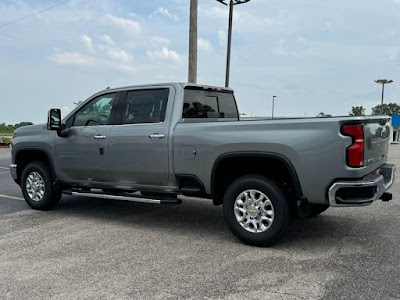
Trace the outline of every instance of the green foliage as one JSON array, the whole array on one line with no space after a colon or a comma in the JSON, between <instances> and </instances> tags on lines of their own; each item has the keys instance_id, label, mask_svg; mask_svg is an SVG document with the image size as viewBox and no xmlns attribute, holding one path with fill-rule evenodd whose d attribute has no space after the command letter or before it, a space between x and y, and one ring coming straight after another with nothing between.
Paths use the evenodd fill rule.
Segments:
<instances>
[{"instance_id":1,"label":"green foliage","mask_svg":"<svg viewBox=\"0 0 400 300\"><path fill-rule=\"evenodd\" d=\"M100 101L93 105L92 109L92 113L96 114L97 115L101 115L110 116L112 107L112 104L110 103L103 103Z\"/></svg>"},{"instance_id":2,"label":"green foliage","mask_svg":"<svg viewBox=\"0 0 400 300\"><path fill-rule=\"evenodd\" d=\"M390 103L386 104L383 104L383 109L381 114L381 105L378 105L372 108L372 114L375 115L380 115L380 114L392 116L394 114L400 114L400 107L398 104L394 103Z\"/></svg>"},{"instance_id":3,"label":"green foliage","mask_svg":"<svg viewBox=\"0 0 400 300\"><path fill-rule=\"evenodd\" d=\"M365 111L366 109L362 106L352 106L352 109L350 113L349 112L349 116L361 116L365 115Z\"/></svg>"},{"instance_id":4,"label":"green foliage","mask_svg":"<svg viewBox=\"0 0 400 300\"><path fill-rule=\"evenodd\" d=\"M14 125L15 129L25 126L33 125L33 123L31 122L22 122L18 123Z\"/></svg>"},{"instance_id":5,"label":"green foliage","mask_svg":"<svg viewBox=\"0 0 400 300\"><path fill-rule=\"evenodd\" d=\"M3 143L5 143L9 144L11 142L11 138L2 138Z\"/></svg>"},{"instance_id":6,"label":"green foliage","mask_svg":"<svg viewBox=\"0 0 400 300\"><path fill-rule=\"evenodd\" d=\"M0 135L13 135L14 130L21 127L30 125L34 125L33 124L32 122L21 122L14 125L6 125L5 123L1 123L0 126Z\"/></svg>"}]
</instances>

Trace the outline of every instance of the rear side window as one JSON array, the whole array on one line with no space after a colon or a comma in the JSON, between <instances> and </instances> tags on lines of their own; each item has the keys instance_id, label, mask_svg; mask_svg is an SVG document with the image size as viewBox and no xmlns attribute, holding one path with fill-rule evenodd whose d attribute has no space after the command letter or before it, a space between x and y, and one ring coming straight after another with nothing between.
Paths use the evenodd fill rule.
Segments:
<instances>
[{"instance_id":1,"label":"rear side window","mask_svg":"<svg viewBox=\"0 0 400 300\"><path fill-rule=\"evenodd\" d=\"M122 124L156 123L159 123L164 121L169 92L168 88L163 89L142 90L128 91L126 101L123 117Z\"/></svg>"},{"instance_id":2,"label":"rear side window","mask_svg":"<svg viewBox=\"0 0 400 300\"><path fill-rule=\"evenodd\" d=\"M185 119L233 119L238 120L238 112L233 94L229 93L216 92L212 92L203 90L196 90L186 89L184 93L184 100L182 118Z\"/></svg>"}]
</instances>

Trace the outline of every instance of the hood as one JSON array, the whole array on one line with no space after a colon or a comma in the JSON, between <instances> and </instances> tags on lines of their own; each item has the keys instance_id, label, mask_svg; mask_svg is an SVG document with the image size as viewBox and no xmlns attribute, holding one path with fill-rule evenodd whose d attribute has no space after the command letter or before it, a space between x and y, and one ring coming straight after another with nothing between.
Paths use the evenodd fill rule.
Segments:
<instances>
[{"instance_id":1,"label":"hood","mask_svg":"<svg viewBox=\"0 0 400 300\"><path fill-rule=\"evenodd\" d=\"M47 125L45 124L37 124L39 125L34 125L24 126L19 128L14 131L15 134L26 133L32 132L36 132L44 130L47 130Z\"/></svg>"}]
</instances>

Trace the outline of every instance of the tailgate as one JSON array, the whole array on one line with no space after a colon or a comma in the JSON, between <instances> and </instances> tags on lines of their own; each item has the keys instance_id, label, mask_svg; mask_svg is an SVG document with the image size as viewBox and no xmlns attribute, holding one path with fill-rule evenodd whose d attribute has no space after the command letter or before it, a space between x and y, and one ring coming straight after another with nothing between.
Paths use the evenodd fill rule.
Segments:
<instances>
[{"instance_id":1,"label":"tailgate","mask_svg":"<svg viewBox=\"0 0 400 300\"><path fill-rule=\"evenodd\" d=\"M371 116L367 116L364 125L364 138L365 142L364 147L364 166L367 166L387 157L389 141L390 139L390 118L382 116L377 117Z\"/></svg>"}]
</instances>

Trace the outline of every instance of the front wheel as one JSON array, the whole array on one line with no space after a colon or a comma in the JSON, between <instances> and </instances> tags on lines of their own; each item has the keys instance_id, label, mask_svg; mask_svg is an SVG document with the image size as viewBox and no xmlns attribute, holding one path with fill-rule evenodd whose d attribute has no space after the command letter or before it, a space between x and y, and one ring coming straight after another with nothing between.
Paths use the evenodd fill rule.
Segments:
<instances>
[{"instance_id":1,"label":"front wheel","mask_svg":"<svg viewBox=\"0 0 400 300\"><path fill-rule=\"evenodd\" d=\"M283 192L276 183L264 177L255 175L247 175L239 178L232 183L225 192L223 206L224 217L228 226L234 235L247 244L257 246L269 246L275 244L283 235L289 223L289 211L287 202Z\"/></svg>"},{"instance_id":2,"label":"front wheel","mask_svg":"<svg viewBox=\"0 0 400 300\"><path fill-rule=\"evenodd\" d=\"M27 203L31 208L39 210L49 210L55 207L59 202L61 198L61 191L56 190L53 186L53 179L50 171L48 166L42 162L38 161L30 163L26 166L22 173L21 187L24 198Z\"/></svg>"}]
</instances>

